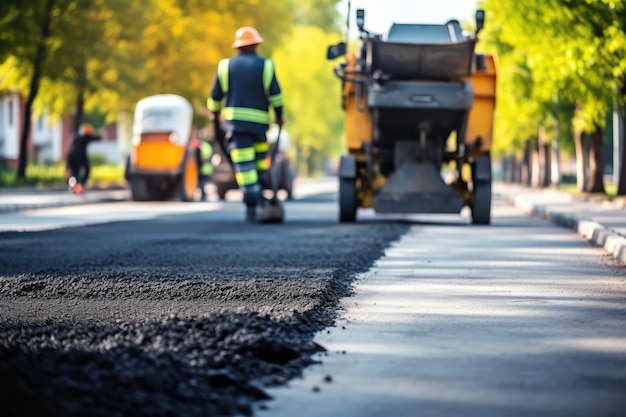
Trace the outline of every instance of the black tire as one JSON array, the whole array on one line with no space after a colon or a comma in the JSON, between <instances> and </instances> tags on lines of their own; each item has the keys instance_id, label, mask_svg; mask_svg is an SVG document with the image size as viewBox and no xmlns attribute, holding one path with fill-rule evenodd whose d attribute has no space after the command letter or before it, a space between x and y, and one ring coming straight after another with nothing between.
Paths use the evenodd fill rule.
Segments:
<instances>
[{"instance_id":1,"label":"black tire","mask_svg":"<svg viewBox=\"0 0 626 417\"><path fill-rule=\"evenodd\" d=\"M130 155L129 155L126 160L125 170L124 175L124 177L128 184L130 184L132 176L131 171L131 161Z\"/></svg>"},{"instance_id":2,"label":"black tire","mask_svg":"<svg viewBox=\"0 0 626 417\"><path fill-rule=\"evenodd\" d=\"M472 223L476 225L490 225L491 209L491 201L492 197L491 182L478 182L474 184L473 192L474 202L471 212L472 212Z\"/></svg>"},{"instance_id":3,"label":"black tire","mask_svg":"<svg viewBox=\"0 0 626 417\"><path fill-rule=\"evenodd\" d=\"M148 201L152 200L152 194L148 188L147 182L145 178L141 176L137 175L133 175L130 180L131 196L132 201Z\"/></svg>"},{"instance_id":4,"label":"black tire","mask_svg":"<svg viewBox=\"0 0 626 417\"><path fill-rule=\"evenodd\" d=\"M490 225L492 192L492 180L491 163L490 154L477 157L472 166L473 200L473 204L471 208L472 216L472 223L476 225Z\"/></svg>"},{"instance_id":5,"label":"black tire","mask_svg":"<svg viewBox=\"0 0 626 417\"><path fill-rule=\"evenodd\" d=\"M339 218L340 222L355 222L356 220L357 205L356 186L355 179L339 178Z\"/></svg>"}]
</instances>

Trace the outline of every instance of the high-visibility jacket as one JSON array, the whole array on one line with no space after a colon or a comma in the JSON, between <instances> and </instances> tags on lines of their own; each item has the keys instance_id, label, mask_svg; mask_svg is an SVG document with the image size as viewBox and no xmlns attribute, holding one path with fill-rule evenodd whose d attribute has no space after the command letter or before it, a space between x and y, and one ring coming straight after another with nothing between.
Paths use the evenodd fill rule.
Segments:
<instances>
[{"instance_id":1,"label":"high-visibility jacket","mask_svg":"<svg viewBox=\"0 0 626 417\"><path fill-rule=\"evenodd\" d=\"M207 103L208 110L215 113L221 111L222 119L227 123L227 128L236 132L248 132L258 134L264 134L268 129L270 122L269 106L273 107L277 118L282 119L283 101L283 96L277 79L273 62L250 51L242 51L236 56L219 62L216 76Z\"/></svg>"}]
</instances>

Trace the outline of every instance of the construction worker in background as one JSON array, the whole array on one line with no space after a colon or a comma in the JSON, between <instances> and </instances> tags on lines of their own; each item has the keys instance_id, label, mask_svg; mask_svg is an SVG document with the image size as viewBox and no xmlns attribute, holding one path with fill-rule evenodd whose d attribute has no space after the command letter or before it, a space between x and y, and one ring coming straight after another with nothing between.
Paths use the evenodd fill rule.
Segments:
<instances>
[{"instance_id":1,"label":"construction worker in background","mask_svg":"<svg viewBox=\"0 0 626 417\"><path fill-rule=\"evenodd\" d=\"M68 183L71 191L76 194L82 194L90 173L90 165L87 152L87 147L90 142L100 140L102 136L95 135L93 126L90 124L82 124L78 133L74 138L67 156L67 168L69 176Z\"/></svg>"},{"instance_id":2,"label":"construction worker in background","mask_svg":"<svg viewBox=\"0 0 626 417\"><path fill-rule=\"evenodd\" d=\"M213 153L213 148L209 142L195 137L192 141L192 146L194 150L198 167L198 186L201 191L201 195L200 197L201 201L205 201L207 198L205 188L214 170L211 160Z\"/></svg>"},{"instance_id":3,"label":"construction worker in background","mask_svg":"<svg viewBox=\"0 0 626 417\"><path fill-rule=\"evenodd\" d=\"M256 49L263 39L254 27L244 26L237 30L231 47L238 50L238 55L220 61L211 91L207 103L215 129L216 138L221 137L220 114L224 125L227 150L233 163L237 183L243 193L243 201L246 207L246 222L253 222L268 216L258 215L270 205L262 196L263 186L269 182L267 154L269 149L266 136L270 121L269 106L273 107L276 125L283 126L283 98L272 61L257 54Z\"/></svg>"}]
</instances>

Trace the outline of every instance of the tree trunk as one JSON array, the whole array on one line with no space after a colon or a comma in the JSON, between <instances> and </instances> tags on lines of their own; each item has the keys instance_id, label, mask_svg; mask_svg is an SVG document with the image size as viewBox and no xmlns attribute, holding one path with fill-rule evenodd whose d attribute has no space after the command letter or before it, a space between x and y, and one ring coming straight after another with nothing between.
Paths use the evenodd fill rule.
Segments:
<instances>
[{"instance_id":1,"label":"tree trunk","mask_svg":"<svg viewBox=\"0 0 626 417\"><path fill-rule=\"evenodd\" d=\"M576 155L576 179L577 187L578 191L583 192L587 192L587 179L586 175L587 171L586 167L587 163L585 142L586 136L584 132L577 130L574 135Z\"/></svg>"},{"instance_id":2,"label":"tree trunk","mask_svg":"<svg viewBox=\"0 0 626 417\"><path fill-rule=\"evenodd\" d=\"M524 142L524 152L522 161L521 184L525 186L530 186L532 177L531 172L532 174L531 159L531 143L529 139Z\"/></svg>"},{"instance_id":3,"label":"tree trunk","mask_svg":"<svg viewBox=\"0 0 626 417\"><path fill-rule=\"evenodd\" d=\"M621 116L622 118L622 126L625 126L621 130L620 160L619 175L618 185L617 190L617 195L623 196L626 195L626 111L624 111Z\"/></svg>"},{"instance_id":4,"label":"tree trunk","mask_svg":"<svg viewBox=\"0 0 626 417\"><path fill-rule=\"evenodd\" d=\"M521 163L517 156L513 156L512 158L513 176L513 181L516 185L517 184L521 183Z\"/></svg>"},{"instance_id":5,"label":"tree trunk","mask_svg":"<svg viewBox=\"0 0 626 417\"><path fill-rule=\"evenodd\" d=\"M505 167L505 182L508 183L513 183L514 181L515 175L514 158L511 156L509 156L504 159Z\"/></svg>"},{"instance_id":6,"label":"tree trunk","mask_svg":"<svg viewBox=\"0 0 626 417\"><path fill-rule=\"evenodd\" d=\"M531 159L531 187L541 187L540 176L540 171L539 160L540 162L539 152L537 147L533 146L530 153Z\"/></svg>"},{"instance_id":7,"label":"tree trunk","mask_svg":"<svg viewBox=\"0 0 626 417\"><path fill-rule=\"evenodd\" d=\"M552 147L552 153L550 174L550 183L554 188L559 188L561 183L561 171L560 142L558 137L553 140Z\"/></svg>"},{"instance_id":8,"label":"tree trunk","mask_svg":"<svg viewBox=\"0 0 626 417\"><path fill-rule=\"evenodd\" d=\"M506 182L507 174L508 167L507 166L506 158L507 158L504 153L501 153L500 160L501 160L502 172L502 181L505 182Z\"/></svg>"},{"instance_id":9,"label":"tree trunk","mask_svg":"<svg viewBox=\"0 0 626 417\"><path fill-rule=\"evenodd\" d=\"M604 152L603 128L596 124L595 129L591 136L591 145L589 162L590 168L589 185L588 183L587 191L593 193L605 193L604 180L605 159Z\"/></svg>"},{"instance_id":10,"label":"tree trunk","mask_svg":"<svg viewBox=\"0 0 626 417\"><path fill-rule=\"evenodd\" d=\"M55 0L47 0L45 6L41 28L41 38L37 47L35 57L33 63L33 72L30 83L29 93L24 104L24 117L20 140L17 177L23 179L26 175L26 168L28 161L28 138L30 134L31 121L32 117L32 106L38 93L42 72L44 62L46 58L47 50L46 42L50 35L50 29L51 11Z\"/></svg>"},{"instance_id":11,"label":"tree trunk","mask_svg":"<svg viewBox=\"0 0 626 417\"><path fill-rule=\"evenodd\" d=\"M538 134L538 147L539 169L539 176L538 183L539 187L548 187L550 182L550 166L551 156L549 144L547 143L545 129L540 126Z\"/></svg>"},{"instance_id":12,"label":"tree trunk","mask_svg":"<svg viewBox=\"0 0 626 417\"><path fill-rule=\"evenodd\" d=\"M617 186L617 195L623 196L626 195L626 109L623 110L621 115L622 117L621 141L620 152L620 157L619 178ZM620 89L622 98L626 100L626 74L621 75L621 85ZM613 168L617 170L617 167Z\"/></svg>"},{"instance_id":13,"label":"tree trunk","mask_svg":"<svg viewBox=\"0 0 626 417\"><path fill-rule=\"evenodd\" d=\"M77 91L75 107L75 112L73 121L72 126L72 132L75 136L78 133L84 117L84 91L81 87Z\"/></svg>"},{"instance_id":14,"label":"tree trunk","mask_svg":"<svg viewBox=\"0 0 626 417\"><path fill-rule=\"evenodd\" d=\"M315 151L313 148L309 148L308 156L306 160L307 174L309 177L313 176L314 169Z\"/></svg>"},{"instance_id":15,"label":"tree trunk","mask_svg":"<svg viewBox=\"0 0 626 417\"><path fill-rule=\"evenodd\" d=\"M72 132L75 136L78 133L80 126L83 122L84 116L84 112L85 94L87 82L86 65L84 61L80 61L74 68L77 76L76 86L77 90L76 96L75 111L72 127Z\"/></svg>"},{"instance_id":16,"label":"tree trunk","mask_svg":"<svg viewBox=\"0 0 626 417\"><path fill-rule=\"evenodd\" d=\"M561 164L560 137L560 128L558 114L558 98L555 94L553 97L553 117L555 125L555 135L552 141L552 149L551 168L550 183L554 188L559 188L561 183L561 169L560 162Z\"/></svg>"}]
</instances>

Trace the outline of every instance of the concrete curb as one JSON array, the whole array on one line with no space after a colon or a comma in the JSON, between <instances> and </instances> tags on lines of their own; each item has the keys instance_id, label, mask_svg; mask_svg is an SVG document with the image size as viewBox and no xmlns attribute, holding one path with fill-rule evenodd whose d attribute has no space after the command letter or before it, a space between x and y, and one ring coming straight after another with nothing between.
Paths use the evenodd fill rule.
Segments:
<instances>
[{"instance_id":1,"label":"concrete curb","mask_svg":"<svg viewBox=\"0 0 626 417\"><path fill-rule=\"evenodd\" d=\"M76 205L106 203L129 200L129 192L125 190L91 190L83 195L71 195L66 192L59 192L55 195L45 197L49 201L27 202L3 202L0 198L0 214L7 213L11 213L28 210L63 207ZM26 197L33 199L33 194Z\"/></svg>"},{"instance_id":2,"label":"concrete curb","mask_svg":"<svg viewBox=\"0 0 626 417\"><path fill-rule=\"evenodd\" d=\"M544 205L537 205L530 202L522 196L518 196L513 199L514 204L528 214L535 215L575 231L585 239L602 248L611 254L616 259L622 263L626 264L626 238L608 229L604 226L588 218L567 213L563 213L552 209Z\"/></svg>"},{"instance_id":3,"label":"concrete curb","mask_svg":"<svg viewBox=\"0 0 626 417\"><path fill-rule=\"evenodd\" d=\"M12 204L0 205L0 213L12 213L22 211L41 209L62 207L78 205L103 203L112 202L123 201L115 198L104 198L97 200L90 200L78 202L68 201L61 201L45 203L23 204Z\"/></svg>"}]
</instances>

